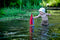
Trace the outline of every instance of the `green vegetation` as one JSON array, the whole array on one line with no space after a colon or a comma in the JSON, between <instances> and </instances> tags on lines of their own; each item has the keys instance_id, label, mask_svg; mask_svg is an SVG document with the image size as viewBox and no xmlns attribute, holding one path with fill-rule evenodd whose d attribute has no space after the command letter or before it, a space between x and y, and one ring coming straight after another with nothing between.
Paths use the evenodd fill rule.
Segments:
<instances>
[{"instance_id":1,"label":"green vegetation","mask_svg":"<svg viewBox=\"0 0 60 40\"><path fill-rule=\"evenodd\" d=\"M42 6L39 4L43 1L41 0L3 0L4 3L2 3L2 0L0 1L2 5L1 5L0 9L1 7L0 13L0 17L6 17L13 16L17 16L21 14L26 14L27 13L28 15L27 10L32 9L38 9Z\"/></svg>"},{"instance_id":2,"label":"green vegetation","mask_svg":"<svg viewBox=\"0 0 60 40\"><path fill-rule=\"evenodd\" d=\"M8 17L17 16L21 16L19 15L23 14L21 15L26 14L26 11L23 11L19 9L15 8L4 8L0 10L0 15L1 19L3 17Z\"/></svg>"},{"instance_id":3,"label":"green vegetation","mask_svg":"<svg viewBox=\"0 0 60 40\"><path fill-rule=\"evenodd\" d=\"M39 4L42 5L45 7L47 6L52 7L60 7L60 0L42 0L42 3Z\"/></svg>"},{"instance_id":4,"label":"green vegetation","mask_svg":"<svg viewBox=\"0 0 60 40\"><path fill-rule=\"evenodd\" d=\"M40 4L42 2L42 0L3 0L4 1L4 4L1 1L2 4L1 7L2 7L2 5L5 5L3 7L16 7L21 9L24 9L25 8L25 9L37 9L37 8L40 8L41 6ZM6 2L6 1L8 1ZM2 1L2 0L1 0ZM8 5L9 4L9 5Z\"/></svg>"},{"instance_id":5,"label":"green vegetation","mask_svg":"<svg viewBox=\"0 0 60 40\"><path fill-rule=\"evenodd\" d=\"M52 6L52 7L57 6L58 7L60 3L60 1L58 0L8 0L10 1L6 0L3 0L4 2L4 4L2 4L2 2L1 1L3 1L1 0L0 2L1 2L2 5L3 5L5 5L0 7L1 8L0 13L0 17L7 17L5 16L9 17L7 16L13 16L21 14L26 14L27 10L32 9L36 9L34 10L41 8L39 7L43 7ZM6 1L7 1L7 2L6 3ZM9 5L8 6L8 4L9 4ZM2 8L3 7L5 8Z\"/></svg>"}]
</instances>

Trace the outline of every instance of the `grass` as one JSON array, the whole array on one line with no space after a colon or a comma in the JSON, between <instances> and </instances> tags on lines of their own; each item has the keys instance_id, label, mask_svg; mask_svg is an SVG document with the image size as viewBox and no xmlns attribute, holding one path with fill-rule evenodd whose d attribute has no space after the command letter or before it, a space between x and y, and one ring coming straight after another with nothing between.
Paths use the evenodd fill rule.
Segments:
<instances>
[{"instance_id":1,"label":"grass","mask_svg":"<svg viewBox=\"0 0 60 40\"><path fill-rule=\"evenodd\" d=\"M5 17L12 16L17 16L19 14L25 14L26 12L19 9L21 8L17 9L19 8L4 8L2 9L1 9L0 13L1 17Z\"/></svg>"}]
</instances>

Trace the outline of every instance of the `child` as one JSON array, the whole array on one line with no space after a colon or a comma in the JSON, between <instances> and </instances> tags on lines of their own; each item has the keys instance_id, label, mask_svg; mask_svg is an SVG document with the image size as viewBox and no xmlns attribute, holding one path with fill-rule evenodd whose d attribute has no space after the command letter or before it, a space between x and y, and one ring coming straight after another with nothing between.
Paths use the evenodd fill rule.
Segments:
<instances>
[{"instance_id":1,"label":"child","mask_svg":"<svg viewBox=\"0 0 60 40\"><path fill-rule=\"evenodd\" d=\"M49 25L48 20L48 15L51 16L51 14L45 13L45 8L40 8L39 11L39 15L32 18L37 18L41 16L42 20L41 25L42 26L41 37L43 37L43 39L45 35L46 37L49 29L48 28L48 23ZM45 38L45 39L46 39L47 38ZM42 39L41 38L41 40L42 40Z\"/></svg>"},{"instance_id":2,"label":"child","mask_svg":"<svg viewBox=\"0 0 60 40\"><path fill-rule=\"evenodd\" d=\"M39 15L32 18L37 18L41 16L42 20L41 25L43 26L48 25L48 15L51 16L51 14L45 13L45 8L40 8L39 11Z\"/></svg>"}]
</instances>

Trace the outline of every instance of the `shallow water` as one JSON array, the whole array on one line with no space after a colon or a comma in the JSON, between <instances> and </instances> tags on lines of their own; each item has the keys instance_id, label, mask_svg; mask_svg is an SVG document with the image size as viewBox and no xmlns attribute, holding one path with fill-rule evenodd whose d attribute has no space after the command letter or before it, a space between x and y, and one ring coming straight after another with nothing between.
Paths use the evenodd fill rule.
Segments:
<instances>
[{"instance_id":1,"label":"shallow water","mask_svg":"<svg viewBox=\"0 0 60 40\"><path fill-rule=\"evenodd\" d=\"M5 40L29 40L30 39L29 35L30 37L29 32L29 28L30 24L29 26L29 20L10 20L12 21L0 22L0 39ZM50 25L49 23L49 29L48 34L49 36L48 35L49 40L59 40L60 38L60 19L59 21L60 17L59 15L51 15L53 16L49 17L49 21ZM41 21L41 19L39 17L38 19L34 19L35 24L34 25L33 39L34 40L40 40L41 35L40 37L41 28L42 29L40 25ZM56 12L55 14L57 14ZM53 12L52 11L52 13L53 13Z\"/></svg>"}]
</instances>

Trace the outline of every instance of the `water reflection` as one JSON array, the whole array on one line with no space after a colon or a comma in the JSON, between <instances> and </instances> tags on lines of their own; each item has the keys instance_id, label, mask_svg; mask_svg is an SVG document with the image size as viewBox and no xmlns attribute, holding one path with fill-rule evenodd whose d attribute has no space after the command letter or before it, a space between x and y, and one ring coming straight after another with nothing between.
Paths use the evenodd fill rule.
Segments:
<instances>
[{"instance_id":1,"label":"water reflection","mask_svg":"<svg viewBox=\"0 0 60 40\"><path fill-rule=\"evenodd\" d=\"M10 20L12 21L0 22L0 39L3 40L29 40L29 35L30 37L29 32L29 20L25 21L27 20ZM53 16L49 17L49 23L50 21L49 27L48 36L49 40L60 40L60 16L56 15L51 15ZM35 25L33 35L33 40L39 40L41 36L40 37L41 34L40 33L42 28L40 26L41 21L40 20L42 19L38 18L39 19L35 19L34 22L35 22L34 27Z\"/></svg>"}]
</instances>

